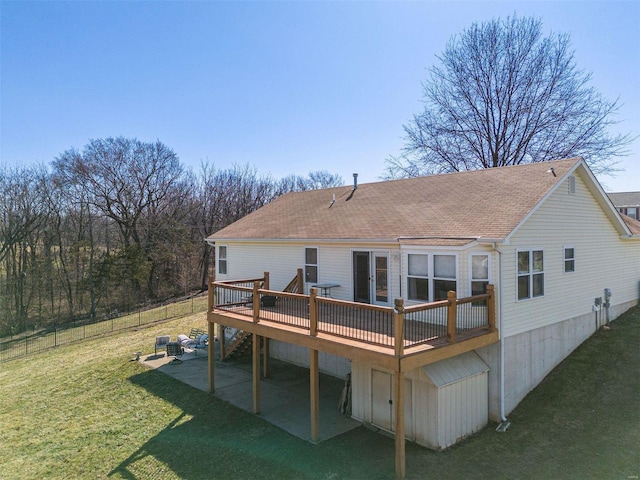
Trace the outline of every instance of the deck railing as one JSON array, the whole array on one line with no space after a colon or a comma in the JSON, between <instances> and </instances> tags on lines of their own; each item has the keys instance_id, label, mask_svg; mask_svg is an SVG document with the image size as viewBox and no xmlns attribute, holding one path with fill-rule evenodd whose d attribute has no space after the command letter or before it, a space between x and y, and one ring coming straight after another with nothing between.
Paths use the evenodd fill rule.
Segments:
<instances>
[{"instance_id":1,"label":"deck railing","mask_svg":"<svg viewBox=\"0 0 640 480\"><path fill-rule=\"evenodd\" d=\"M350 339L369 344L392 348L400 355L407 348L435 341L456 342L456 337L478 330L495 331L495 298L493 285L489 285L486 294L458 299L455 292L449 292L447 300L405 307L402 299L396 300L395 307L385 307L340 300L319 296L316 288L312 289L310 295L277 291L261 288L267 283L264 278L237 281L211 282L209 289L209 311L223 311L247 317L247 321L256 323L267 321L298 328L313 336L323 334Z\"/></svg>"}]
</instances>

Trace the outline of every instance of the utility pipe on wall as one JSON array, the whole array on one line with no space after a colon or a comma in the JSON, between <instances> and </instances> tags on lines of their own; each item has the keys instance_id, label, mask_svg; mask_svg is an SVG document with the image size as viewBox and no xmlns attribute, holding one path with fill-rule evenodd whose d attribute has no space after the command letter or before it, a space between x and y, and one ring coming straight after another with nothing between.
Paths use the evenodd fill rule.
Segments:
<instances>
[{"instance_id":1,"label":"utility pipe on wall","mask_svg":"<svg viewBox=\"0 0 640 480\"><path fill-rule=\"evenodd\" d=\"M501 423L498 427L497 431L506 431L510 424L505 415L505 367L504 336L503 313L503 290L502 286L503 272L503 265L502 256L503 252L498 248L496 243L492 244L494 250L498 253L499 273L499 287L498 292L499 314L500 355L499 366L500 373L499 377L500 395L500 413Z\"/></svg>"}]
</instances>

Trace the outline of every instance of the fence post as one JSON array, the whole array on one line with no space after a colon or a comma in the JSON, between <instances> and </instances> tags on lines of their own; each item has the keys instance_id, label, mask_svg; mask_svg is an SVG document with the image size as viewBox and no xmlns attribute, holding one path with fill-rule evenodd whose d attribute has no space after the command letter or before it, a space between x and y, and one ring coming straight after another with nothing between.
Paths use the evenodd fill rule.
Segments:
<instances>
[{"instance_id":1,"label":"fence post","mask_svg":"<svg viewBox=\"0 0 640 480\"><path fill-rule=\"evenodd\" d=\"M447 294L448 307L447 312L447 341L450 343L454 343L456 338L456 330L457 304L456 291L449 291Z\"/></svg>"},{"instance_id":2,"label":"fence post","mask_svg":"<svg viewBox=\"0 0 640 480\"><path fill-rule=\"evenodd\" d=\"M310 292L309 301L309 308L310 330L310 336L317 336L318 309L317 296L318 289L316 287L312 287Z\"/></svg>"},{"instance_id":3,"label":"fence post","mask_svg":"<svg viewBox=\"0 0 640 480\"><path fill-rule=\"evenodd\" d=\"M394 341L395 353L396 357L402 357L404 353L404 300L400 298L394 301L396 311L393 315L394 321Z\"/></svg>"},{"instance_id":4,"label":"fence post","mask_svg":"<svg viewBox=\"0 0 640 480\"><path fill-rule=\"evenodd\" d=\"M490 284L487 287L487 293L490 295L488 301L487 308L488 324L491 331L496 331L495 306L495 292L494 285Z\"/></svg>"},{"instance_id":5,"label":"fence post","mask_svg":"<svg viewBox=\"0 0 640 480\"><path fill-rule=\"evenodd\" d=\"M260 298L259 291L260 285L260 281L255 281L253 287L253 295L252 299L253 303L253 322L258 324L259 320ZM255 343L255 338L254 341Z\"/></svg>"}]
</instances>

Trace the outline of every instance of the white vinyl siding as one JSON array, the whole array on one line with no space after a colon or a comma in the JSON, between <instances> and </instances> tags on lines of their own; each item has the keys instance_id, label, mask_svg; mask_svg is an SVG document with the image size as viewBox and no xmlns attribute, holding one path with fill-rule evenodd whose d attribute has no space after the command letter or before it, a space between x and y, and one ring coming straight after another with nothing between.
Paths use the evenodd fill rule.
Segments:
<instances>
[{"instance_id":1,"label":"white vinyl siding","mask_svg":"<svg viewBox=\"0 0 640 480\"><path fill-rule=\"evenodd\" d=\"M581 176L576 174L576 194L569 194L565 188L558 188L531 216L511 238L509 245L502 245L502 273L503 277L502 294L503 336L509 336L592 313L593 298L602 297L604 288L611 288L613 293L612 299L617 305L638 300L640 279L640 241L636 239L622 239L600 205L591 194ZM544 296L532 301L517 301L517 250L531 250L531 247L544 247ZM564 273L564 246L573 246L577 255L575 272L569 276Z\"/></svg>"},{"instance_id":2,"label":"white vinyl siding","mask_svg":"<svg viewBox=\"0 0 640 480\"><path fill-rule=\"evenodd\" d=\"M295 277L298 268L305 269L305 250L309 246L299 243L243 242L227 242L228 246L228 275L219 275L217 279L222 280L256 278L261 277L267 270L270 275L270 289L281 290ZM352 251L357 250L365 250L369 247L358 247L353 244L343 244L330 243L318 245L318 276L317 283L333 283L341 285L331 290L332 298L351 301L353 293L352 279ZM383 250L376 244L376 251L390 252L389 261L389 299L400 298L400 272L398 246L394 246L395 252L388 246ZM309 294L310 284L305 283L305 293Z\"/></svg>"}]
</instances>

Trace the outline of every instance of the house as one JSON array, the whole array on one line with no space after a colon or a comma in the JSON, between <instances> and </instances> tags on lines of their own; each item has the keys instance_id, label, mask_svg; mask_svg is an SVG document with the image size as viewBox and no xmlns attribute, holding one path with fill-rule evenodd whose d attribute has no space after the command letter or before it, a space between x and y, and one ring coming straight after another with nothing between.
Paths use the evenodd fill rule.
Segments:
<instances>
[{"instance_id":1,"label":"house","mask_svg":"<svg viewBox=\"0 0 640 480\"><path fill-rule=\"evenodd\" d=\"M640 221L640 192L613 192L607 194L612 202L619 212L632 218Z\"/></svg>"},{"instance_id":2,"label":"house","mask_svg":"<svg viewBox=\"0 0 640 480\"><path fill-rule=\"evenodd\" d=\"M232 327L241 334L232 343L239 343L248 335L253 335L254 411L259 412L260 338L264 339L262 350L266 375L270 356L310 367L310 409L312 437L322 425L317 412L318 370L341 377L351 373L351 416L396 435L396 476L403 478L405 438L434 449L442 449L485 426L491 418L508 427L507 415L561 361L596 330L639 302L640 288L640 222L619 214L582 158L358 185L343 187L287 194L207 238L216 250L216 281L210 284L209 324ZM210 389L215 389L214 362L209 360Z\"/></svg>"}]
</instances>

